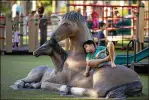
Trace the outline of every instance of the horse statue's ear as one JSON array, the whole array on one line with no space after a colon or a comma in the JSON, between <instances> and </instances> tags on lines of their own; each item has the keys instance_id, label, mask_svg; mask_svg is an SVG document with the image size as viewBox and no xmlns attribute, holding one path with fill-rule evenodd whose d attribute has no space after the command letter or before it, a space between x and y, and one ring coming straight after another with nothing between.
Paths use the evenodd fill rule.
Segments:
<instances>
[{"instance_id":1,"label":"horse statue's ear","mask_svg":"<svg viewBox=\"0 0 149 100\"><path fill-rule=\"evenodd\" d=\"M57 42L58 41L54 38L52 38L50 39L52 43L56 44Z\"/></svg>"}]
</instances>

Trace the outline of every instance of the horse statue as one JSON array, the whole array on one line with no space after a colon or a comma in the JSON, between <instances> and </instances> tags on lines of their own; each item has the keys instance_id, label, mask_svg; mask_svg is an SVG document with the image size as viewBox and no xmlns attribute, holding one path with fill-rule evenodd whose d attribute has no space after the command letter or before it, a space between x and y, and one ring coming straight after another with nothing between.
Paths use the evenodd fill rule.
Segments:
<instances>
[{"instance_id":1,"label":"horse statue","mask_svg":"<svg viewBox=\"0 0 149 100\"><path fill-rule=\"evenodd\" d=\"M9 87L14 88L12 89L16 90L24 88L28 88L37 89L41 87L41 83L45 81L52 76L56 75L57 73L62 71L63 66L64 62L66 59L68 54L66 52L58 43L56 40L52 39L50 40L49 40L43 44L40 48L41 48L40 50L38 49L39 50L34 52L36 52L36 57L38 57L45 54L51 57L52 60L55 66L54 65L54 69L52 68L47 67L49 66L38 66L34 68L29 72L28 76L22 79L17 80L14 84ZM62 79L61 81L63 81Z\"/></svg>"},{"instance_id":2,"label":"horse statue","mask_svg":"<svg viewBox=\"0 0 149 100\"><path fill-rule=\"evenodd\" d=\"M49 55L52 59L55 65L54 69L53 71L49 70L49 68L43 66L37 67L31 70L31 71L26 78L20 80L14 84L17 87L17 89L22 82L21 88L25 86L23 85L28 83L32 84L33 82L32 88L35 83L35 89L36 87L40 88L55 91L59 91L67 94L71 94L79 96L103 97L110 98L124 98L128 96L134 96L139 95L142 91L142 84L138 75L136 72L122 65L117 65L117 67L115 68L111 68L111 65L107 64L104 65L100 68L92 69L90 77L86 77L82 74L84 73L86 68L85 53L82 46L85 41L88 40L93 40L93 38L88 28L85 20L82 15L76 12L67 12L62 18L57 28L53 33L50 40L49 40L40 47L35 50L33 54L35 56L39 56L45 54ZM69 52L67 53L59 46L60 47L55 46L59 44L57 43L67 38L69 38L71 43ZM58 51L61 53L56 53L54 52Z\"/></svg>"}]
</instances>

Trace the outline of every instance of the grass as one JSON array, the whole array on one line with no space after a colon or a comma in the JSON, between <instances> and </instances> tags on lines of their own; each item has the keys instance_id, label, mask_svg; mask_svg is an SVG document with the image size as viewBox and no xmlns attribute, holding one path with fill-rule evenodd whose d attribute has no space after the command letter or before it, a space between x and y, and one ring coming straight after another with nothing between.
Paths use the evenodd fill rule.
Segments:
<instances>
[{"instance_id":1,"label":"grass","mask_svg":"<svg viewBox=\"0 0 149 100\"><path fill-rule=\"evenodd\" d=\"M1 56L1 99L17 99L15 100L22 99L54 99L54 98L59 100L60 99L72 99L74 100L78 98L67 97L63 97L59 96L59 94L48 92L50 91L45 91L40 89L38 90L22 90L16 91L12 90L9 86L13 84L16 80L23 78L27 75L30 70L36 66L43 65L47 65L52 68L53 64L50 58L46 56L42 56L39 58L37 58L33 56L22 55L22 56L14 56L3 55L5 56ZM140 74L141 80L143 84L143 94L141 96L137 97L127 98L130 99L134 99L147 100L148 98L148 89L149 91L148 82L148 75ZM83 100L82 98L81 100Z\"/></svg>"}]
</instances>

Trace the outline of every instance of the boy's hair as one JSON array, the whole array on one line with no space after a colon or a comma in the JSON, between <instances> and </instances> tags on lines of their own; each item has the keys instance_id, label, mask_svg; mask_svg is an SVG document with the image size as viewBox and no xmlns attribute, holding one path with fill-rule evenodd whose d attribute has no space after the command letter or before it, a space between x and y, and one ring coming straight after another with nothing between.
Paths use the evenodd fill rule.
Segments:
<instances>
[{"instance_id":1,"label":"boy's hair","mask_svg":"<svg viewBox=\"0 0 149 100\"><path fill-rule=\"evenodd\" d=\"M93 40L88 40L83 43L83 47L86 54L86 51L84 47L86 44L91 45L89 44L93 44L96 49L96 46Z\"/></svg>"},{"instance_id":2,"label":"boy's hair","mask_svg":"<svg viewBox=\"0 0 149 100\"><path fill-rule=\"evenodd\" d=\"M107 25L103 22L99 22L99 28L104 27L102 26Z\"/></svg>"}]
</instances>

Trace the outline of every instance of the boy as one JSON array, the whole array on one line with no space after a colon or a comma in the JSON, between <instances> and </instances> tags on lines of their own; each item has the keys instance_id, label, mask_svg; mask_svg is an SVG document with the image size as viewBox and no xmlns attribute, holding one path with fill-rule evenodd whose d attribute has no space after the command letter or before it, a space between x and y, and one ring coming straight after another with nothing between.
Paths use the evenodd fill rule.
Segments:
<instances>
[{"instance_id":1,"label":"boy","mask_svg":"<svg viewBox=\"0 0 149 100\"><path fill-rule=\"evenodd\" d=\"M103 22L99 22L99 28L100 30L97 35L98 45L99 46L106 46L107 39L106 38L103 32L106 28L106 24Z\"/></svg>"},{"instance_id":2,"label":"boy","mask_svg":"<svg viewBox=\"0 0 149 100\"><path fill-rule=\"evenodd\" d=\"M112 68L116 67L115 63L114 62L114 54L115 54L114 50L114 46L112 42L108 42L107 47L102 46L98 46L97 49L95 43L91 40L86 40L88 41L84 42L83 46L84 50L85 51L87 55L86 56L86 70L84 74L87 78L89 76L89 72L91 67L101 67L104 61L105 62L111 61L111 66ZM107 52L107 55L105 55L106 53L104 52Z\"/></svg>"}]
</instances>

